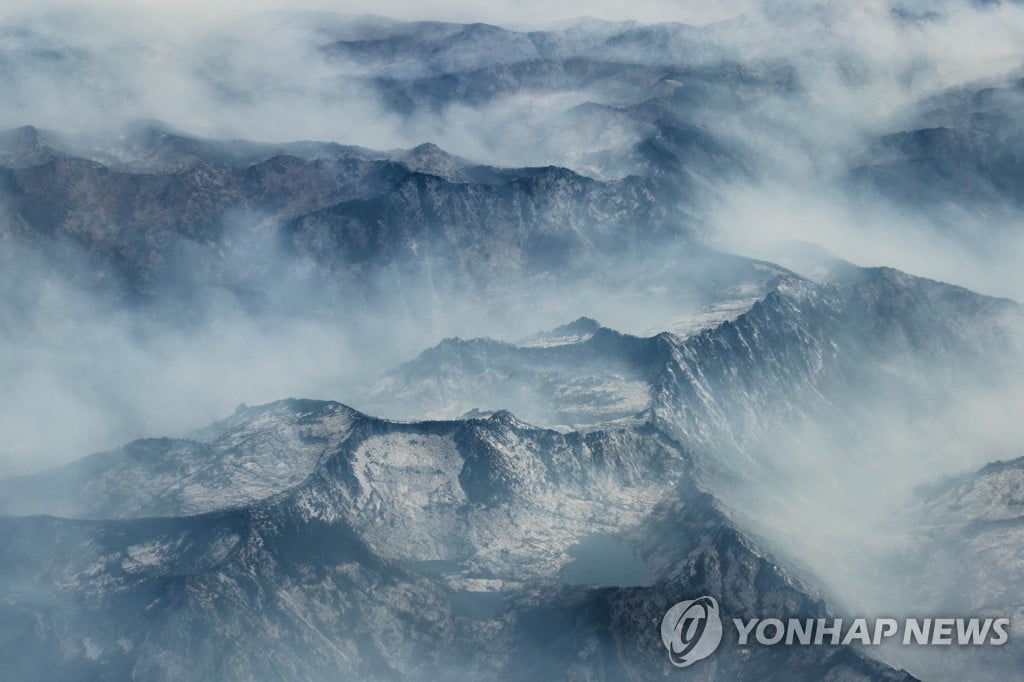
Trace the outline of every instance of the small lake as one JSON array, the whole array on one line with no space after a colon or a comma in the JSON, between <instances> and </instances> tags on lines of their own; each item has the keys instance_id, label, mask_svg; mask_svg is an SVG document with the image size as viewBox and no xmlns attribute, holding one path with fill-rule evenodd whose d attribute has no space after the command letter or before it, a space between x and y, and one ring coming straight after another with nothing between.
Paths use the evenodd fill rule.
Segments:
<instances>
[{"instance_id":1,"label":"small lake","mask_svg":"<svg viewBox=\"0 0 1024 682\"><path fill-rule=\"evenodd\" d=\"M485 620L499 617L503 610L506 593L499 591L488 592L470 591L457 591L452 593L451 600L454 615L472 619Z\"/></svg>"},{"instance_id":2,"label":"small lake","mask_svg":"<svg viewBox=\"0 0 1024 682\"><path fill-rule=\"evenodd\" d=\"M579 543L568 548L567 552L573 559L562 570L562 581L569 585L582 585L598 587L626 587L647 585L651 579L650 573L643 562L626 543L612 535L603 532L584 537Z\"/></svg>"}]
</instances>

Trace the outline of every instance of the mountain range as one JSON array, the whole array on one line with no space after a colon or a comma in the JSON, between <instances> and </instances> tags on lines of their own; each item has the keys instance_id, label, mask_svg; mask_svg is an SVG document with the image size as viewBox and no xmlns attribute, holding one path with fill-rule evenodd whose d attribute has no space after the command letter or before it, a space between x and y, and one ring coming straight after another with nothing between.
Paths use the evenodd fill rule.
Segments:
<instances>
[{"instance_id":1,"label":"mountain range","mask_svg":"<svg viewBox=\"0 0 1024 682\"><path fill-rule=\"evenodd\" d=\"M904 4L781 4L701 26L580 19L541 29L282 10L169 33L79 10L1 15L0 19L0 403L0 453L34 452L18 474L0 478L0 677L21 680L766 680L1009 680L1024 668L1021 423L1024 307L995 293L1013 292L1020 244L1020 63L1004 69L1016 8L950 1L929 12ZM998 647L739 645L732 618L953 617L1010 617L1010 642ZM716 599L726 630L719 650L689 668L674 666L659 632L671 605L704 596ZM981 25L992 28L976 60L946 43ZM57 452L54 434L85 444L73 453ZM117 425L97 436L87 427L114 413Z\"/></svg>"}]
</instances>

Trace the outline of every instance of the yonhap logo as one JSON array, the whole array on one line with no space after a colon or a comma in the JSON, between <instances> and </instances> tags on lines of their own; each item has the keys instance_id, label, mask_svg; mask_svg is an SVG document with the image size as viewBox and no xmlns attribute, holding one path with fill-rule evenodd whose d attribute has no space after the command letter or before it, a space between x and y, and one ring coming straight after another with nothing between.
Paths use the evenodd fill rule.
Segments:
<instances>
[{"instance_id":1,"label":"yonhap logo","mask_svg":"<svg viewBox=\"0 0 1024 682\"><path fill-rule=\"evenodd\" d=\"M892 641L907 646L1003 646L1010 639L1011 621L1007 617L929 618L907 618L901 621L894 618L800 618L756 617L744 619L732 618L736 645L742 650L755 646L765 647L784 646L876 646ZM723 638L723 622L718 603L713 597L704 596L679 602L668 609L661 622L661 637L672 664L678 667L687 667L709 656L717 650Z\"/></svg>"},{"instance_id":2,"label":"yonhap logo","mask_svg":"<svg viewBox=\"0 0 1024 682\"><path fill-rule=\"evenodd\" d=\"M723 629L718 604L713 597L704 596L697 599L679 602L670 608L663 617L661 625L661 634L662 640L669 653L672 664L678 667L686 667L711 655L718 647L722 639Z\"/></svg>"}]
</instances>

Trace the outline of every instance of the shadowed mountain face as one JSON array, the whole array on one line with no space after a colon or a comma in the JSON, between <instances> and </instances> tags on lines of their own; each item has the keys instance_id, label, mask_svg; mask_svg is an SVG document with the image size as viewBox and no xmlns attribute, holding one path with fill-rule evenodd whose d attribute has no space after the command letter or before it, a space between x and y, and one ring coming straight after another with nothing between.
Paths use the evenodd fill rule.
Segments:
<instances>
[{"instance_id":1,"label":"shadowed mountain face","mask_svg":"<svg viewBox=\"0 0 1024 682\"><path fill-rule=\"evenodd\" d=\"M601 285L612 262L655 260L650 266L622 268L623 277L666 266L675 250L707 231L704 217L716 183L756 173L736 136L716 126L724 109L737 114L774 97L798 97L801 87L790 65L777 61L736 62L715 41L713 29L584 22L559 30L522 32L480 24L411 23L299 14L282 18L283 30L298 34L296 49L316 76L315 92L279 93L288 104L321 102L328 117L343 120L346 105L361 100L387 125L416 132L424 116L454 117L463 106L476 118L510 98L524 101L524 116L495 116L499 146L476 158L499 159L502 169L455 156L430 143L437 130L459 130L459 124L429 124L399 152L322 143L269 144L195 138L160 126L114 121L115 132L63 135L25 126L0 134L0 231L50 255L53 268L74 273L74 286L97 287L122 299L158 299L184 317L202 305L208 291L226 290L252 308L310 305L296 290L321 292L324 305L377 306L401 299L424 318L442 314L435 299L468 298L490 302L499 296L543 298L552 284ZM61 45L60 33L19 27L20 60L0 77L19 96L42 53L60 56L82 72L103 79L103 60L86 46ZM189 76L206 95L235 112L272 95L248 90L253 74L235 72L250 59L213 58L202 49ZM536 98L564 96L554 104L529 115ZM287 294L264 286L270 279L288 281ZM277 68L259 55L257 70ZM218 39L221 50L241 43Z\"/></svg>"},{"instance_id":2,"label":"shadowed mountain face","mask_svg":"<svg viewBox=\"0 0 1024 682\"><path fill-rule=\"evenodd\" d=\"M1019 207L1020 198L1018 190L1024 167L1024 135L1019 114L1024 98L1024 82L1019 77L958 88L928 99L917 105L911 129L891 134L877 140L854 170L854 177L904 205L937 204L971 210L981 210L995 215Z\"/></svg>"},{"instance_id":3,"label":"shadowed mountain face","mask_svg":"<svg viewBox=\"0 0 1024 682\"><path fill-rule=\"evenodd\" d=\"M877 136L850 159L847 182L857 205L895 207L894 221L905 220L916 225L911 244L946 245L955 250L956 263L975 264L981 272L991 272L989 290L1005 292L1019 300L1016 259L1024 243L1024 233L1021 229L1021 183L1024 178L1024 135L1021 113L1024 102L1024 82L1021 78L1018 64L1010 74L954 88L910 105L884 135Z\"/></svg>"},{"instance_id":4,"label":"shadowed mountain face","mask_svg":"<svg viewBox=\"0 0 1024 682\"><path fill-rule=\"evenodd\" d=\"M443 292L509 284L546 273L587 274L598 260L614 254L637 254L670 237L686 237L689 227L678 219L677 198L669 188L637 178L602 183L556 167L510 170L475 167L427 146L391 156L326 144L263 145L209 142L146 129L123 143L127 152L105 150L98 161L48 146L46 135L29 127L4 134L6 166L0 173L4 236L52 253L84 253L88 264L86 286L112 281L118 292L145 298L168 297L219 286L249 294L277 271L289 272L307 259L316 266L315 279L340 291L353 286L369 299L392 293L373 290L379 279L394 271ZM127 163L115 159L130 152Z\"/></svg>"}]
</instances>

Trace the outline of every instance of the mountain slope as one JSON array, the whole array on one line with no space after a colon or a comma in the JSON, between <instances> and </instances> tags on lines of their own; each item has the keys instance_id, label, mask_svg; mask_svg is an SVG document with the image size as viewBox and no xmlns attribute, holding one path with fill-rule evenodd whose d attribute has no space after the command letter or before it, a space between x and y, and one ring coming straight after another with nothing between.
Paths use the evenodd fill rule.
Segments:
<instances>
[{"instance_id":1,"label":"mountain slope","mask_svg":"<svg viewBox=\"0 0 1024 682\"><path fill-rule=\"evenodd\" d=\"M341 404L290 400L257 408L240 407L234 416L186 439L148 439L134 442L114 451L96 454L47 473L0 479L0 513L25 515L42 514L80 518L112 518L170 516L201 513L233 507L243 507L298 485L314 470L323 454L333 452L365 417Z\"/></svg>"},{"instance_id":2,"label":"mountain slope","mask_svg":"<svg viewBox=\"0 0 1024 682\"><path fill-rule=\"evenodd\" d=\"M563 675L643 680L671 669L651 619L680 598L700 592L719 596L733 612L823 614L826 608L729 523L712 498L692 484L687 454L651 427L569 434L534 429L503 413L484 420L406 424L366 420L300 485L278 497L243 508L179 518L78 521L44 517L0 518L0 584L4 592L0 613L8 627L0 651L5 668L28 680L136 675L149 679L407 679L564 679ZM822 673L845 679L910 679L845 648L735 652L726 646L704 671L712 679L763 679L773 669L814 680ZM615 532L639 548L655 575L648 586L595 589L560 585L570 545L595 532ZM271 410L277 420L302 419L289 411Z\"/></svg>"},{"instance_id":3,"label":"mountain slope","mask_svg":"<svg viewBox=\"0 0 1024 682\"><path fill-rule=\"evenodd\" d=\"M642 178L600 182L558 167L499 169L474 166L423 147L404 153L379 153L331 144L299 143L279 146L207 141L147 128L122 143L129 151L95 152L26 127L0 136L0 154L8 165L0 167L0 204L3 208L2 233L72 269L89 287L102 282L123 294L149 298L213 287L263 290L261 279L280 269L289 274L309 258L326 284L354 284L371 297L379 275L395 268L446 291L506 284L528 276L565 270L581 275L601 257L639 250L640 245L689 235L675 208L676 198Z\"/></svg>"}]
</instances>

